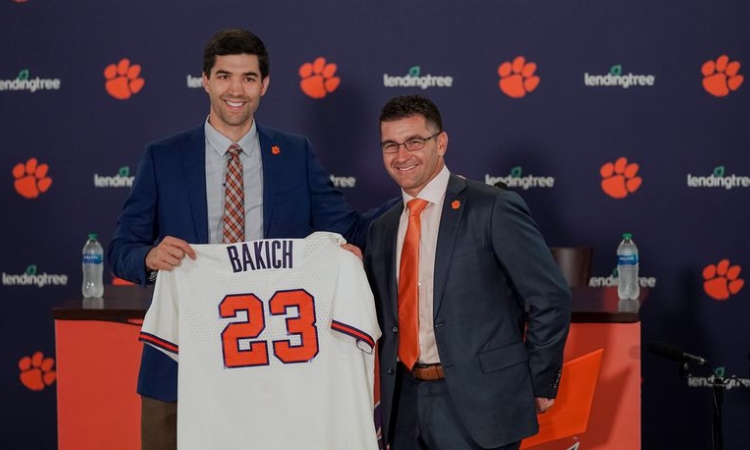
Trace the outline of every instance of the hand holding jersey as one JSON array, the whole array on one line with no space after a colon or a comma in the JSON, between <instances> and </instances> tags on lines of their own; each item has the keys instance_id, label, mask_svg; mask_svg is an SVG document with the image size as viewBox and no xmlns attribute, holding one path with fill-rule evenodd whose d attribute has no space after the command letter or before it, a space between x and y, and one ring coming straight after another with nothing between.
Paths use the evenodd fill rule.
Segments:
<instances>
[{"instance_id":1,"label":"hand holding jersey","mask_svg":"<svg viewBox=\"0 0 750 450\"><path fill-rule=\"evenodd\" d=\"M189 243L181 239L170 236L167 236L157 245L148 252L145 259L145 264L147 269L152 271L163 270L169 271L178 266L184 257L187 256L194 260L196 256Z\"/></svg>"}]
</instances>

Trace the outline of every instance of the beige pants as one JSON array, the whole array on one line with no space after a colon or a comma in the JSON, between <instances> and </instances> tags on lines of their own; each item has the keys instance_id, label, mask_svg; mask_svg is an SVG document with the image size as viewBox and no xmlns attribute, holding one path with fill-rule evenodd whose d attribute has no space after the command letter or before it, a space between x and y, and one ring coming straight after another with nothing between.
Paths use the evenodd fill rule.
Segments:
<instances>
[{"instance_id":1,"label":"beige pants","mask_svg":"<svg viewBox=\"0 0 750 450\"><path fill-rule=\"evenodd\" d=\"M143 396L141 396L142 401L141 420L141 450L177 450L177 402L166 402Z\"/></svg>"}]
</instances>

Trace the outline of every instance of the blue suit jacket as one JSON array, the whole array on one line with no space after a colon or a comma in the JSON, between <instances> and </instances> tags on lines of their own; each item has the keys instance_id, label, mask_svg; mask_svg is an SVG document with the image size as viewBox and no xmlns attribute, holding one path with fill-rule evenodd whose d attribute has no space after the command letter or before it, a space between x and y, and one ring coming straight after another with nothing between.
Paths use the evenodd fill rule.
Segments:
<instances>
[{"instance_id":1,"label":"blue suit jacket","mask_svg":"<svg viewBox=\"0 0 750 450\"><path fill-rule=\"evenodd\" d=\"M144 260L148 251L166 236L173 236L195 244L208 243L208 230L205 162L205 133L202 125L148 145L138 167L133 186L120 215L114 236L109 246L109 259L114 275L145 286L149 282ZM322 167L305 137L288 134L257 125L261 151L263 178L263 213L265 238L302 238L315 231L330 231L340 233L350 242L364 248L368 225L381 211L376 209L363 216L349 207L340 191L334 189L328 174ZM164 354L148 346L144 346L138 384L139 394L165 401L174 401L177 397L177 364Z\"/></svg>"},{"instance_id":2,"label":"blue suit jacket","mask_svg":"<svg viewBox=\"0 0 750 450\"><path fill-rule=\"evenodd\" d=\"M494 448L520 440L537 432L535 397L555 398L562 366L564 345L570 323L570 294L567 284L521 198L514 193L451 175L442 211L435 257L433 314L435 336L449 394L459 416L474 440L484 448ZM398 203L372 224L365 254L365 264L375 296L383 336L380 343L381 407L384 440L389 438L397 375L398 328L396 240L403 203Z\"/></svg>"}]
</instances>

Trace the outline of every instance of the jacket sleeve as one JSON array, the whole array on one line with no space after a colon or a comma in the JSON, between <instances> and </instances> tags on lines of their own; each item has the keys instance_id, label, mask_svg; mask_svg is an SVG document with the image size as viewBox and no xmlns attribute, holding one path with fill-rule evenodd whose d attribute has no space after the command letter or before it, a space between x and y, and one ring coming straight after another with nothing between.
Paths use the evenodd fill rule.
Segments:
<instances>
[{"instance_id":1,"label":"jacket sleeve","mask_svg":"<svg viewBox=\"0 0 750 450\"><path fill-rule=\"evenodd\" d=\"M114 275L129 281L145 286L149 283L149 279L145 264L145 256L155 243L157 236L157 193L152 150L147 148L139 163L132 188L119 216L115 232L108 248L108 256Z\"/></svg>"},{"instance_id":2,"label":"jacket sleeve","mask_svg":"<svg viewBox=\"0 0 750 450\"><path fill-rule=\"evenodd\" d=\"M492 215L493 248L496 255L502 255L502 262L516 291L523 301L526 311L527 324L525 342L529 355L529 364L535 397L556 398L563 362L563 352L569 329L571 313L571 295L566 281L562 275L526 205L518 195L509 191L499 191Z\"/></svg>"}]
</instances>

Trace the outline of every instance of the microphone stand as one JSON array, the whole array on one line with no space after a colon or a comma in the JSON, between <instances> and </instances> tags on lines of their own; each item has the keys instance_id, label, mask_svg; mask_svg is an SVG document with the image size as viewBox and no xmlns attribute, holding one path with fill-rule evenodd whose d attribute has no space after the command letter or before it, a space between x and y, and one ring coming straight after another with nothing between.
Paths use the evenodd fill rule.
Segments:
<instances>
[{"instance_id":1,"label":"microphone stand","mask_svg":"<svg viewBox=\"0 0 750 450\"><path fill-rule=\"evenodd\" d=\"M713 407L712 430L712 438L713 448L716 450L723 450L722 414L721 413L723 401L724 387L723 389L724 379L721 377L714 378L712 392L713 390Z\"/></svg>"},{"instance_id":2,"label":"microphone stand","mask_svg":"<svg viewBox=\"0 0 750 450\"><path fill-rule=\"evenodd\" d=\"M712 450L723 450L722 410L725 379L716 375L712 370L711 386L712 386L712 415L711 428ZM681 378L686 380L694 376L690 371L690 367L687 360L680 365L679 373Z\"/></svg>"}]
</instances>

